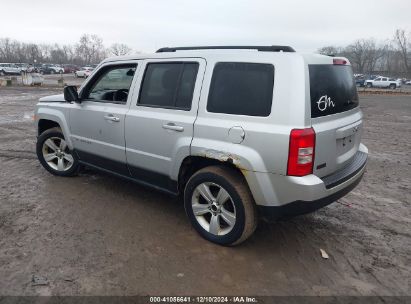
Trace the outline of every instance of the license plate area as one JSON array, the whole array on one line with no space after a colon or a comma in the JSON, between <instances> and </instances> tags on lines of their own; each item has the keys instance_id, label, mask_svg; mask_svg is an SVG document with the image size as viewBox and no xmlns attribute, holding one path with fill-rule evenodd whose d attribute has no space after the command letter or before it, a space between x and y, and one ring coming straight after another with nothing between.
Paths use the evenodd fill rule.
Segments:
<instances>
[{"instance_id":1,"label":"license plate area","mask_svg":"<svg viewBox=\"0 0 411 304\"><path fill-rule=\"evenodd\" d=\"M343 154L349 151L354 147L355 143L355 135L350 135L342 138L337 139L337 151L339 155Z\"/></svg>"}]
</instances>

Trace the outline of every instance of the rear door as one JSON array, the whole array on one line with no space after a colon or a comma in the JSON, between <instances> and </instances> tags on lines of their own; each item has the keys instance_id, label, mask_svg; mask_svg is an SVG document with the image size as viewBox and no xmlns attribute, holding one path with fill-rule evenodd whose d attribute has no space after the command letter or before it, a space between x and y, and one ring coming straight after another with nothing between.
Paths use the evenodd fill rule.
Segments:
<instances>
[{"instance_id":1,"label":"rear door","mask_svg":"<svg viewBox=\"0 0 411 304\"><path fill-rule=\"evenodd\" d=\"M204 59L196 58L184 58L180 59L160 59L145 60L142 64L141 68L144 72L140 74L138 81L141 87L136 87L136 93L126 117L125 128L126 153L129 170L134 178L170 191L176 192L176 183L171 180L177 178L178 168L183 159L190 154L190 146L193 135L193 127L197 114L199 96L206 63Z\"/></svg>"},{"instance_id":2,"label":"rear door","mask_svg":"<svg viewBox=\"0 0 411 304\"><path fill-rule=\"evenodd\" d=\"M310 95L311 109L311 122L316 134L316 138L314 172L317 176L322 177L330 174L340 169L353 160L359 148L363 124L362 119L362 113L358 107L359 103L358 96L351 66L346 64L309 64Z\"/></svg>"}]
</instances>

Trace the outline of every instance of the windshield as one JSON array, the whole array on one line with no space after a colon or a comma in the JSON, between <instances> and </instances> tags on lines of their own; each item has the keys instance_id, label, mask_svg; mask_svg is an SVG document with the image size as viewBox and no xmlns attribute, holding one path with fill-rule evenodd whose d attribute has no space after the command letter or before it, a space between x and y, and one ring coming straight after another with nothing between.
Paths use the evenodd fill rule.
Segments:
<instances>
[{"instance_id":1,"label":"windshield","mask_svg":"<svg viewBox=\"0 0 411 304\"><path fill-rule=\"evenodd\" d=\"M319 65L309 65L310 90L311 100L311 116L312 118L330 115L350 110L358 106L358 97L355 80L353 74L351 66L345 65L337 65L321 64Z\"/></svg>"}]
</instances>

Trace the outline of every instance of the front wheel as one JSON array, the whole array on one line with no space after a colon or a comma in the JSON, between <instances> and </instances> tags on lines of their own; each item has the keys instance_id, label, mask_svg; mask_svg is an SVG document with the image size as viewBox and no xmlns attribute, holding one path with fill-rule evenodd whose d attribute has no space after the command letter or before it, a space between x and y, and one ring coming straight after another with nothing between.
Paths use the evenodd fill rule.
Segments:
<instances>
[{"instance_id":1,"label":"front wheel","mask_svg":"<svg viewBox=\"0 0 411 304\"><path fill-rule=\"evenodd\" d=\"M394 84L390 84L389 88L393 90L396 89L396 85Z\"/></svg>"},{"instance_id":2,"label":"front wheel","mask_svg":"<svg viewBox=\"0 0 411 304\"><path fill-rule=\"evenodd\" d=\"M75 154L70 151L68 147L63 134L59 128L53 128L42 133L38 138L36 148L37 157L44 168L54 175L63 176L72 176L77 175L79 168L79 161Z\"/></svg>"},{"instance_id":3,"label":"front wheel","mask_svg":"<svg viewBox=\"0 0 411 304\"><path fill-rule=\"evenodd\" d=\"M367 83L366 87L368 88L372 88L372 84L371 83Z\"/></svg>"},{"instance_id":4,"label":"front wheel","mask_svg":"<svg viewBox=\"0 0 411 304\"><path fill-rule=\"evenodd\" d=\"M257 225L257 214L254 200L248 187L242 175L233 169L224 167L215 166L211 166L200 170L192 176L185 187L184 196L184 203L186 212L193 226L200 235L210 241L222 245L237 245L244 241L252 235Z\"/></svg>"}]
</instances>

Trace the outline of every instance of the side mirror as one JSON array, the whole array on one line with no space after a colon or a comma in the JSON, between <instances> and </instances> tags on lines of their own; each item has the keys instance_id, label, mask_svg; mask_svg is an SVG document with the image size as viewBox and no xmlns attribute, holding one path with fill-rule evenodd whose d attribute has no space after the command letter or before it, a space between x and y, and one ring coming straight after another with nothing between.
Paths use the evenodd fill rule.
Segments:
<instances>
[{"instance_id":1,"label":"side mirror","mask_svg":"<svg viewBox=\"0 0 411 304\"><path fill-rule=\"evenodd\" d=\"M67 102L71 102L73 101L77 103L80 103L80 100L78 95L77 88L76 86L68 86L64 87L64 98Z\"/></svg>"}]
</instances>

